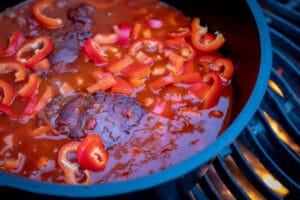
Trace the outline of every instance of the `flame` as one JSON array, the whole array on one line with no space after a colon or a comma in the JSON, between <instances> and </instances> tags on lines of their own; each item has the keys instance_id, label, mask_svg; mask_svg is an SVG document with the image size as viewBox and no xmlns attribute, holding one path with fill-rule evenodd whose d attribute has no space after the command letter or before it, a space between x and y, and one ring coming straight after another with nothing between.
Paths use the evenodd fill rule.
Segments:
<instances>
[{"instance_id":1,"label":"flame","mask_svg":"<svg viewBox=\"0 0 300 200\"><path fill-rule=\"evenodd\" d=\"M279 95L282 97L284 97L284 95L282 91L279 87L274 81L270 80L269 81L269 88L270 86L273 90L274 91Z\"/></svg>"},{"instance_id":2,"label":"flame","mask_svg":"<svg viewBox=\"0 0 300 200\"><path fill-rule=\"evenodd\" d=\"M244 154L246 159L253 168L256 173L267 186L276 193L280 196L283 197L287 196L289 193L288 189L286 188L275 178L251 152L247 148L240 144L239 144ZM250 193L250 191L248 191L246 192L254 198L252 199L257 199L257 193Z\"/></svg>"},{"instance_id":3,"label":"flame","mask_svg":"<svg viewBox=\"0 0 300 200\"><path fill-rule=\"evenodd\" d=\"M276 134L279 138L280 139L287 145L299 156L300 156L300 147L295 143L293 141L289 136L287 132L283 129L277 121L272 118L265 112L264 113L265 116L269 122L272 129Z\"/></svg>"}]
</instances>

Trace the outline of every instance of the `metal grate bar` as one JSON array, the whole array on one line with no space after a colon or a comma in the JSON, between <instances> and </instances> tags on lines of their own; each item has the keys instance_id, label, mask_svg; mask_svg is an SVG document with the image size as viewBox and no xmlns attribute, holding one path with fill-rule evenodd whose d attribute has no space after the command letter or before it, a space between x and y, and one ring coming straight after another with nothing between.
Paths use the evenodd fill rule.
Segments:
<instances>
[{"instance_id":1,"label":"metal grate bar","mask_svg":"<svg viewBox=\"0 0 300 200\"><path fill-rule=\"evenodd\" d=\"M278 1L270 0L260 0L258 1L264 9L264 7L271 11L272 12L273 10L279 15L295 23L296 24L300 25L300 13L298 9L299 9L299 0L298 2L294 0L282 0Z\"/></svg>"},{"instance_id":2,"label":"metal grate bar","mask_svg":"<svg viewBox=\"0 0 300 200\"><path fill-rule=\"evenodd\" d=\"M299 107L300 104L298 100L297 100L298 98L296 94L293 90L292 88L282 76L280 72L275 71L275 69L272 69L271 74L271 80L276 83L276 84L280 89L280 93L284 94L283 95L279 94L279 93L273 90L269 89L269 92L275 95L276 93L276 97L273 98L281 98L286 99L295 103L295 106Z\"/></svg>"},{"instance_id":3,"label":"metal grate bar","mask_svg":"<svg viewBox=\"0 0 300 200\"><path fill-rule=\"evenodd\" d=\"M199 185L198 184L192 189L193 193L198 192L199 192L198 186L201 185L201 188L203 192L207 197L208 199L213 200L221 200L221 198L217 191L214 187L207 175L206 175L199 180ZM200 200L202 198L196 198Z\"/></svg>"},{"instance_id":4,"label":"metal grate bar","mask_svg":"<svg viewBox=\"0 0 300 200\"><path fill-rule=\"evenodd\" d=\"M259 191L268 199L272 199L276 200L277 199L281 199L281 197L279 196L271 190L269 188L256 173L253 168L244 157L243 153L239 147L236 143L234 143L231 145L232 151L232 156L236 163L238 163L239 167L239 168L244 175L253 185Z\"/></svg>"},{"instance_id":5,"label":"metal grate bar","mask_svg":"<svg viewBox=\"0 0 300 200\"><path fill-rule=\"evenodd\" d=\"M296 108L293 106L292 106L290 102L284 102L279 98L275 97L271 91L270 93L270 89L268 89L263 101L261 105L261 108L267 112L273 118L279 123L280 123L294 141L296 143L300 146L300 134L299 129L300 127L296 125L299 123L299 119L297 119L297 114L295 117L295 113L297 113ZM295 109L296 110L291 109L294 107ZM291 119L296 119L292 121Z\"/></svg>"},{"instance_id":6,"label":"metal grate bar","mask_svg":"<svg viewBox=\"0 0 300 200\"><path fill-rule=\"evenodd\" d=\"M286 37L290 38L293 41L299 45L300 43L300 39L298 36L300 33L300 28L299 28L285 19L273 14L269 12L264 12L264 14L268 21L270 27L276 30L280 30L280 32L284 33Z\"/></svg>"},{"instance_id":7,"label":"metal grate bar","mask_svg":"<svg viewBox=\"0 0 300 200\"><path fill-rule=\"evenodd\" d=\"M243 141L247 140L247 143L245 143L251 152L253 152L264 166L283 184L288 188L291 193L293 193L293 196L299 196L300 194L300 188L298 184L291 178L285 173L281 170L281 169L272 159L264 149L264 146L261 145L255 136L259 133L254 132L247 126L245 130L247 131L242 136Z\"/></svg>"},{"instance_id":8,"label":"metal grate bar","mask_svg":"<svg viewBox=\"0 0 300 200\"><path fill-rule=\"evenodd\" d=\"M269 29L273 47L279 50L284 53L286 57L292 60L297 59L300 60L300 50L299 46L289 39L283 34L271 28ZM296 60L294 61L297 62Z\"/></svg>"},{"instance_id":9,"label":"metal grate bar","mask_svg":"<svg viewBox=\"0 0 300 200\"><path fill-rule=\"evenodd\" d=\"M231 192L236 199L248 199L250 200L249 196L245 193L242 187L240 187L240 186L227 168L225 164L223 159L219 157L218 157L214 160L213 164L219 176Z\"/></svg>"},{"instance_id":10,"label":"metal grate bar","mask_svg":"<svg viewBox=\"0 0 300 200\"><path fill-rule=\"evenodd\" d=\"M265 116L261 110L259 110L258 113L258 117L260 118L260 122L262 122L264 127L265 127L264 131L258 134L257 135L257 139L264 147L264 149L267 153L286 174L290 177L294 177L297 182L300 182L300 174L298 170L300 166L300 161L299 159L294 152L282 143L275 134L273 130L267 120ZM283 155L285 156L280 156Z\"/></svg>"}]
</instances>

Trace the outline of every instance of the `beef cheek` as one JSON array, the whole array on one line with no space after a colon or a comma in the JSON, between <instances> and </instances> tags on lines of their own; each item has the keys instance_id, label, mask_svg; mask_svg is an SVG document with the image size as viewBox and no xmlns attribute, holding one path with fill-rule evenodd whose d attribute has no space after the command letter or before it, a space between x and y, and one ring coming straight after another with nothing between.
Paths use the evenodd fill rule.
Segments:
<instances>
[{"instance_id":1,"label":"beef cheek","mask_svg":"<svg viewBox=\"0 0 300 200\"><path fill-rule=\"evenodd\" d=\"M55 47L53 52L50 56L50 63L55 64L61 62L70 63L74 62L78 57L82 42L87 38L91 37L93 35L90 31L93 26L92 14L94 10L90 5L86 4L81 4L76 7L71 9L67 11L68 22L67 26L66 31L62 33L58 31L57 34L59 34L59 39L55 43Z\"/></svg>"},{"instance_id":2,"label":"beef cheek","mask_svg":"<svg viewBox=\"0 0 300 200\"><path fill-rule=\"evenodd\" d=\"M94 133L100 135L106 147L113 145L113 144L126 142L130 137L132 128L138 125L141 119L144 115L146 111L135 98L124 95L99 92L94 93L96 94L87 94L83 95L81 94L66 100L65 98L57 97L46 107L46 114L57 131L61 134L67 135L70 139L78 141L82 140L84 136Z\"/></svg>"}]
</instances>

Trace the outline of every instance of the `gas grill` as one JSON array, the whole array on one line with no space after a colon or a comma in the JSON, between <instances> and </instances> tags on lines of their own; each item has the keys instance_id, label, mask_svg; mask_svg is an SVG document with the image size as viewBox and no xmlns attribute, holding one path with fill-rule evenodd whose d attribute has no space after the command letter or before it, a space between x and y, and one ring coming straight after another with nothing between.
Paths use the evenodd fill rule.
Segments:
<instances>
[{"instance_id":1,"label":"gas grill","mask_svg":"<svg viewBox=\"0 0 300 200\"><path fill-rule=\"evenodd\" d=\"M268 89L260 106L252 119L245 128L237 140L221 152L217 157L205 175L189 193L187 199L226 199L300 199L300 129L300 14L300 1L288 0L273 1L271 0L260 0L259 3L264 12L270 31L273 49L273 62L271 76Z\"/></svg>"},{"instance_id":2,"label":"gas grill","mask_svg":"<svg viewBox=\"0 0 300 200\"><path fill-rule=\"evenodd\" d=\"M177 191L169 193L167 199L178 200L188 200L219 199L229 200L234 199L300 199L300 88L300 1L296 0L258 0L267 20L271 36L273 51L273 65L268 89L260 106L251 120L242 132L236 141L222 151L214 160L204 176L198 182L187 194L182 195ZM53 199L49 197L37 196L33 194L25 193L11 189L1 191L1 195L23 195L23 198L34 199Z\"/></svg>"}]
</instances>

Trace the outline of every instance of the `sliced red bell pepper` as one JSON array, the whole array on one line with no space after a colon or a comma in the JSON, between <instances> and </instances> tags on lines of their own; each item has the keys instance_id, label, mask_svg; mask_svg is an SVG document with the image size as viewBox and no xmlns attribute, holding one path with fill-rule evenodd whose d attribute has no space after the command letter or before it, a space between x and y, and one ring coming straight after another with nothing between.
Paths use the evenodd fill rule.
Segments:
<instances>
[{"instance_id":1,"label":"sliced red bell pepper","mask_svg":"<svg viewBox=\"0 0 300 200\"><path fill-rule=\"evenodd\" d=\"M171 74L160 78L154 81L149 83L149 87L154 90L160 89L165 86L171 84L175 82L175 77L171 72Z\"/></svg>"},{"instance_id":2,"label":"sliced red bell pepper","mask_svg":"<svg viewBox=\"0 0 300 200\"><path fill-rule=\"evenodd\" d=\"M1 79L0 80L0 88L1 88L3 92L3 96L2 101L1 103L7 105L11 105L14 100L15 97L13 89L10 84L5 81Z\"/></svg>"},{"instance_id":3,"label":"sliced red bell pepper","mask_svg":"<svg viewBox=\"0 0 300 200\"><path fill-rule=\"evenodd\" d=\"M147 16L144 21L145 21L145 22L150 28L155 29L159 29L164 27L165 25L165 24L162 20L158 19L154 19Z\"/></svg>"},{"instance_id":4,"label":"sliced red bell pepper","mask_svg":"<svg viewBox=\"0 0 300 200\"><path fill-rule=\"evenodd\" d=\"M219 58L215 60L212 65L212 70L219 72L220 75L225 82L227 82L232 79L234 69L233 66L233 64L231 60L227 58Z\"/></svg>"},{"instance_id":5,"label":"sliced red bell pepper","mask_svg":"<svg viewBox=\"0 0 300 200\"><path fill-rule=\"evenodd\" d=\"M19 117L21 121L26 121L31 118L34 114L34 110L38 102L38 99L36 95L33 95L28 101L26 106L25 107L23 113L19 116L21 117Z\"/></svg>"},{"instance_id":6,"label":"sliced red bell pepper","mask_svg":"<svg viewBox=\"0 0 300 200\"><path fill-rule=\"evenodd\" d=\"M212 39L210 38L211 34L207 33L208 30L207 27L202 27L200 24L200 19L196 17L195 17L192 22L192 27L191 40L194 47L199 50L205 52L212 52L217 50L225 43L225 39L223 35L224 34L219 33Z\"/></svg>"},{"instance_id":7,"label":"sliced red bell pepper","mask_svg":"<svg viewBox=\"0 0 300 200\"><path fill-rule=\"evenodd\" d=\"M192 46L188 44L186 44L182 46L179 50L180 54L184 59L185 63L187 61L193 60L195 58L196 54L196 52Z\"/></svg>"},{"instance_id":8,"label":"sliced red bell pepper","mask_svg":"<svg viewBox=\"0 0 300 200\"><path fill-rule=\"evenodd\" d=\"M117 82L115 78L111 73L107 72L100 75L103 76L99 79L98 79L96 83L86 88L89 93L93 93L100 90L100 91L104 91L112 87L117 84Z\"/></svg>"},{"instance_id":9,"label":"sliced red bell pepper","mask_svg":"<svg viewBox=\"0 0 300 200\"><path fill-rule=\"evenodd\" d=\"M87 170L81 170L79 164L75 162L70 161L68 158L68 154L75 153L76 153L77 156L77 151L81 143L77 141L71 141L71 142L64 144L59 150L57 160L58 166L62 169L64 173L65 181L69 184L77 184L75 185L82 184L90 184L91 182L91 176L89 171ZM84 174L85 178L84 182L83 180L82 182L80 178L78 178L78 174Z\"/></svg>"},{"instance_id":10,"label":"sliced red bell pepper","mask_svg":"<svg viewBox=\"0 0 300 200\"><path fill-rule=\"evenodd\" d=\"M210 72L203 77L202 82L197 83L192 85L188 87L188 91L189 91L199 98L203 100L202 109L207 109L211 108L217 104L219 100L220 95L222 88L222 82L217 72Z\"/></svg>"},{"instance_id":11,"label":"sliced red bell pepper","mask_svg":"<svg viewBox=\"0 0 300 200\"><path fill-rule=\"evenodd\" d=\"M30 98L36 91L39 85L39 82L40 80L36 73L33 73L29 75L28 81L20 90L19 88L18 95L24 98Z\"/></svg>"},{"instance_id":12,"label":"sliced red bell pepper","mask_svg":"<svg viewBox=\"0 0 300 200\"><path fill-rule=\"evenodd\" d=\"M222 87L222 82L217 72L210 72L203 77L201 82L195 83L189 86L187 89L189 91L197 97L203 100L203 103L202 108L207 109L212 107L216 105L219 99L220 94Z\"/></svg>"},{"instance_id":13,"label":"sliced red bell pepper","mask_svg":"<svg viewBox=\"0 0 300 200\"><path fill-rule=\"evenodd\" d=\"M154 104L154 106L152 110L152 113L154 113L161 116L165 117L170 118L175 115L173 111L170 103L168 103L160 98L156 98Z\"/></svg>"},{"instance_id":14,"label":"sliced red bell pepper","mask_svg":"<svg viewBox=\"0 0 300 200\"><path fill-rule=\"evenodd\" d=\"M183 67L182 74L188 74L196 71L194 64L194 60L190 60L186 62L185 63Z\"/></svg>"},{"instance_id":15,"label":"sliced red bell pepper","mask_svg":"<svg viewBox=\"0 0 300 200\"><path fill-rule=\"evenodd\" d=\"M116 61L112 63L107 64L105 67L106 70L112 73L116 73L119 72L128 66L133 63L133 59L130 56L126 55Z\"/></svg>"},{"instance_id":16,"label":"sliced red bell pepper","mask_svg":"<svg viewBox=\"0 0 300 200\"><path fill-rule=\"evenodd\" d=\"M117 34L118 36L117 44L121 46L125 46L129 45L130 39L132 28L133 27L129 24L121 24L118 26L114 26L113 28Z\"/></svg>"},{"instance_id":17,"label":"sliced red bell pepper","mask_svg":"<svg viewBox=\"0 0 300 200\"><path fill-rule=\"evenodd\" d=\"M25 159L25 156L21 153L19 151L17 158L4 158L3 160L3 164L2 164L5 169L8 170L18 170L24 161L21 161Z\"/></svg>"},{"instance_id":18,"label":"sliced red bell pepper","mask_svg":"<svg viewBox=\"0 0 300 200\"><path fill-rule=\"evenodd\" d=\"M119 34L115 33L104 34L99 33L95 35L93 39L99 44L113 44L117 42L118 40L118 35Z\"/></svg>"},{"instance_id":19,"label":"sliced red bell pepper","mask_svg":"<svg viewBox=\"0 0 300 200\"><path fill-rule=\"evenodd\" d=\"M104 170L107 164L109 156L104 147L101 137L95 134L91 134L87 136L86 136L79 145L77 149L77 161L80 165L82 168L94 171L100 171Z\"/></svg>"},{"instance_id":20,"label":"sliced red bell pepper","mask_svg":"<svg viewBox=\"0 0 300 200\"><path fill-rule=\"evenodd\" d=\"M137 62L133 63L128 66L121 71L122 75L124 75L126 77L138 79L141 79L146 77L150 75L151 69L150 65L141 63L135 63Z\"/></svg>"},{"instance_id":21,"label":"sliced red bell pepper","mask_svg":"<svg viewBox=\"0 0 300 200\"><path fill-rule=\"evenodd\" d=\"M124 79L120 77L116 76L115 75L115 79L117 83L113 86L112 85L111 91L114 93L120 94L124 94L131 95L133 93L134 89L133 85L131 83Z\"/></svg>"},{"instance_id":22,"label":"sliced red bell pepper","mask_svg":"<svg viewBox=\"0 0 300 200\"><path fill-rule=\"evenodd\" d=\"M135 22L132 29L131 36L132 39L135 40L138 38L141 32L142 28L142 24L138 22Z\"/></svg>"},{"instance_id":23,"label":"sliced red bell pepper","mask_svg":"<svg viewBox=\"0 0 300 200\"><path fill-rule=\"evenodd\" d=\"M191 35L191 30L189 28L183 27L181 27L176 30L172 32L167 34L167 37L173 39L181 38L185 38Z\"/></svg>"},{"instance_id":24,"label":"sliced red bell pepper","mask_svg":"<svg viewBox=\"0 0 300 200\"><path fill-rule=\"evenodd\" d=\"M133 42L131 46L129 47L128 51L129 55L134 56L141 50L143 49L145 51L151 53L157 52L158 53L163 53L164 49L164 45L160 40L153 38L141 38L143 39L139 39Z\"/></svg>"},{"instance_id":25,"label":"sliced red bell pepper","mask_svg":"<svg viewBox=\"0 0 300 200\"><path fill-rule=\"evenodd\" d=\"M33 15L37 21L43 25L44 26L48 28L54 28L52 29L61 28L63 25L63 20L59 18L52 18L45 15L43 13L44 10L52 5L52 1L48 0L43 0L37 2L33 5L32 10Z\"/></svg>"},{"instance_id":26,"label":"sliced red bell pepper","mask_svg":"<svg viewBox=\"0 0 300 200\"><path fill-rule=\"evenodd\" d=\"M14 120L18 119L17 118L15 113L10 106L2 103L0 103L0 112L2 112L7 115L10 119Z\"/></svg>"},{"instance_id":27,"label":"sliced red bell pepper","mask_svg":"<svg viewBox=\"0 0 300 200\"><path fill-rule=\"evenodd\" d=\"M189 73L183 74L179 76L175 77L175 82L178 83L183 83L188 84L199 83L202 79L202 78L199 72L191 72L193 73Z\"/></svg>"},{"instance_id":28,"label":"sliced red bell pepper","mask_svg":"<svg viewBox=\"0 0 300 200\"><path fill-rule=\"evenodd\" d=\"M109 62L107 61L109 60L105 57L107 56L105 52L105 51L102 46L97 43L94 39L90 38L89 38L87 39L86 39L82 48L84 53L94 62L100 64Z\"/></svg>"},{"instance_id":29,"label":"sliced red bell pepper","mask_svg":"<svg viewBox=\"0 0 300 200\"><path fill-rule=\"evenodd\" d=\"M8 73L14 70L15 72L16 70L15 76L15 80L16 82L25 80L26 76L26 69L24 65L20 63L11 61L7 61L9 62L0 62L0 73Z\"/></svg>"},{"instance_id":30,"label":"sliced red bell pepper","mask_svg":"<svg viewBox=\"0 0 300 200\"><path fill-rule=\"evenodd\" d=\"M37 103L33 111L34 116L35 115L42 110L43 110L46 105L51 99L54 94L54 92L51 86L49 85L47 85L45 90L40 98Z\"/></svg>"},{"instance_id":31,"label":"sliced red bell pepper","mask_svg":"<svg viewBox=\"0 0 300 200\"><path fill-rule=\"evenodd\" d=\"M16 55L16 60L22 63L28 67L33 67L34 65L38 63L46 57L52 52L53 48L53 43L51 39L47 36L40 36L24 44L19 50Z\"/></svg>"},{"instance_id":32,"label":"sliced red bell pepper","mask_svg":"<svg viewBox=\"0 0 300 200\"><path fill-rule=\"evenodd\" d=\"M172 39L167 39L165 42L166 45L168 46L177 48L185 45L186 44L186 40L183 38L176 38Z\"/></svg>"},{"instance_id":33,"label":"sliced red bell pepper","mask_svg":"<svg viewBox=\"0 0 300 200\"><path fill-rule=\"evenodd\" d=\"M167 63L166 68L175 75L178 75L182 70L184 63L185 59L180 55L178 55L178 54L174 52L170 54L168 58L169 58L169 63Z\"/></svg>"},{"instance_id":34,"label":"sliced red bell pepper","mask_svg":"<svg viewBox=\"0 0 300 200\"><path fill-rule=\"evenodd\" d=\"M8 44L6 48L1 52L0 57L9 57L15 55L19 49L22 45L25 40L23 33L19 31L16 31L10 36Z\"/></svg>"},{"instance_id":35,"label":"sliced red bell pepper","mask_svg":"<svg viewBox=\"0 0 300 200\"><path fill-rule=\"evenodd\" d=\"M138 51L135 57L136 57L136 60L140 63L146 64L152 66L153 66L155 61L154 57L147 55L145 52L140 50L141 51Z\"/></svg>"}]
</instances>

